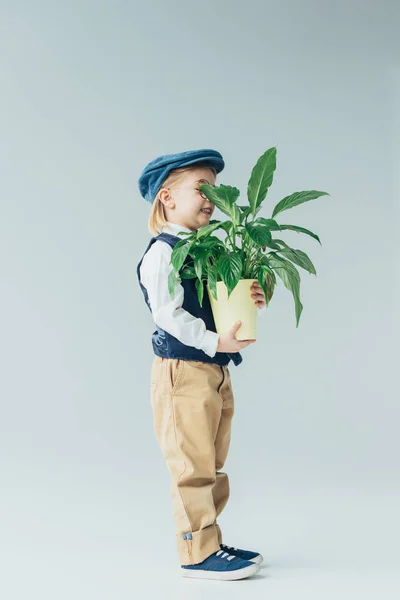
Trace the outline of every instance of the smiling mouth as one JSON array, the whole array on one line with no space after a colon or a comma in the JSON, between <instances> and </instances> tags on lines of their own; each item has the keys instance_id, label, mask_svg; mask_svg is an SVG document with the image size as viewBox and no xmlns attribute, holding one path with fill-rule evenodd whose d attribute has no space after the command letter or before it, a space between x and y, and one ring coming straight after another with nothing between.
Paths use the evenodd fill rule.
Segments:
<instances>
[{"instance_id":1,"label":"smiling mouth","mask_svg":"<svg viewBox=\"0 0 400 600\"><path fill-rule=\"evenodd\" d=\"M210 216L211 216L212 212L211 209L201 209L200 212L204 213L202 214L206 214Z\"/></svg>"}]
</instances>

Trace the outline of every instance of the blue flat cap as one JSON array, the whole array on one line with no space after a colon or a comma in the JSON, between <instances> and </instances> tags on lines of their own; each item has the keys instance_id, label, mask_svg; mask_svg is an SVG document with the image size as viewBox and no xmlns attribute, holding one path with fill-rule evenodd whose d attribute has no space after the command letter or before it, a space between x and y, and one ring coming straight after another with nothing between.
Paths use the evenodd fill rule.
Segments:
<instances>
[{"instance_id":1,"label":"blue flat cap","mask_svg":"<svg viewBox=\"0 0 400 600\"><path fill-rule=\"evenodd\" d=\"M197 163L207 163L214 167L217 173L221 172L225 165L222 155L218 151L211 149L197 149L174 154L163 155L156 158L146 165L141 174L138 181L139 190L142 197L149 202L153 203L157 193L171 170Z\"/></svg>"}]
</instances>

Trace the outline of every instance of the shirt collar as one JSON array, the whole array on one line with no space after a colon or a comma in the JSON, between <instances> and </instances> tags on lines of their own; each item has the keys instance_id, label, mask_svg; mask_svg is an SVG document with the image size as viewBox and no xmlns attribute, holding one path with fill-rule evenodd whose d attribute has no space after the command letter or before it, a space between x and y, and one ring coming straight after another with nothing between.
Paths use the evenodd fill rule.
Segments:
<instances>
[{"instance_id":1,"label":"shirt collar","mask_svg":"<svg viewBox=\"0 0 400 600\"><path fill-rule=\"evenodd\" d=\"M168 233L169 233L178 237L184 237L182 236L178 236L178 232L183 231L193 233L192 230L181 225L171 222L167 221L167 225L162 227L162 231Z\"/></svg>"}]
</instances>

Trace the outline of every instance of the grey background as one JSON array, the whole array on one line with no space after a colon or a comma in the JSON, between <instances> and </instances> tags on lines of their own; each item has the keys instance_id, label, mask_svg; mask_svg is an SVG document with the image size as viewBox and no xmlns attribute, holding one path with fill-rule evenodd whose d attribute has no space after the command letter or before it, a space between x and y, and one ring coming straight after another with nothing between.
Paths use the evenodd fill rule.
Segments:
<instances>
[{"instance_id":1,"label":"grey background","mask_svg":"<svg viewBox=\"0 0 400 600\"><path fill-rule=\"evenodd\" d=\"M114 1L10 2L0 4L1 252L0 561L2 598L133 598L222 597L316 598L397 597L399 590L399 422L397 358L399 283L398 209L400 140L399 6L396 1L282 2L156 2L148 3ZM218 148L227 164L217 181L239 187L244 202L249 174L258 157L274 144L278 147L276 176L261 214L268 217L282 196L303 189L322 189L332 194L279 215L278 221L302 225L321 235L322 244L288 231L286 242L307 252L316 266L317 278L301 271L304 312L296 330L292 295L280 283L266 315L260 320L258 342L244 351L240 367L230 366L236 402L231 448L226 467L231 483L231 498L221 518L226 544L261 551L267 563L256 577L237 583L183 580L180 576L169 491L169 475L154 436L149 391L153 323L137 283L136 267L147 245L149 205L138 195L137 179L146 162L161 154L203 147Z\"/></svg>"}]
</instances>

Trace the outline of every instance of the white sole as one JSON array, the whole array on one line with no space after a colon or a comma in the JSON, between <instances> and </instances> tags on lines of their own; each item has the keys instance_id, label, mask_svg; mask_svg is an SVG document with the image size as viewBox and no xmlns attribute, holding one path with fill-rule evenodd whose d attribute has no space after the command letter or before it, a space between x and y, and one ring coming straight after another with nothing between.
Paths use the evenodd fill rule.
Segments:
<instances>
[{"instance_id":1,"label":"white sole","mask_svg":"<svg viewBox=\"0 0 400 600\"><path fill-rule=\"evenodd\" d=\"M218 580L237 580L245 578L253 575L259 571L259 565L254 563L253 565L249 566L239 569L231 571L218 571L186 569L181 568L182 574L183 577L196 578L200 578Z\"/></svg>"}]
</instances>

